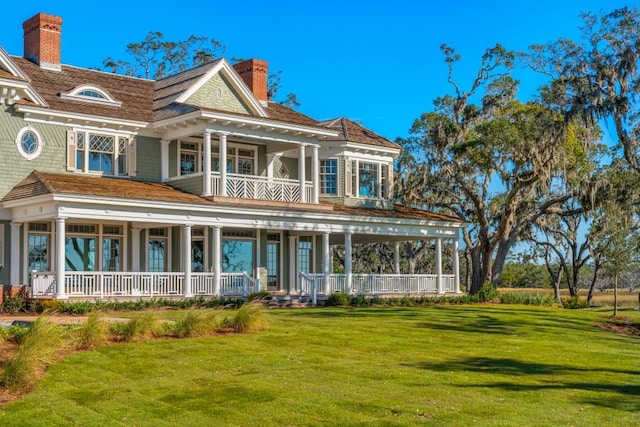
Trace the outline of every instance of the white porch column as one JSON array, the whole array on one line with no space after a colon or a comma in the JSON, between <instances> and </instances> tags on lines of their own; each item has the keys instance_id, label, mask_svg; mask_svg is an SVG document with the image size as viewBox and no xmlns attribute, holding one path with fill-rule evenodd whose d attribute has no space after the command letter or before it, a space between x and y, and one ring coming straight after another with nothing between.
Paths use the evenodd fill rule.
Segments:
<instances>
[{"instance_id":1,"label":"white porch column","mask_svg":"<svg viewBox=\"0 0 640 427\"><path fill-rule=\"evenodd\" d=\"M221 263L222 259L221 252L221 230L222 226L213 226L213 265L214 281L213 285L214 289L214 295L219 296L221 295Z\"/></svg>"},{"instance_id":2,"label":"white porch column","mask_svg":"<svg viewBox=\"0 0 640 427\"><path fill-rule=\"evenodd\" d=\"M345 292L350 294L352 289L352 234L350 230L345 233L345 256L344 263L346 279L346 287Z\"/></svg>"},{"instance_id":3,"label":"white porch column","mask_svg":"<svg viewBox=\"0 0 640 427\"><path fill-rule=\"evenodd\" d=\"M437 237L436 242L436 251L435 255L436 269L436 288L438 294L443 294L444 292L442 280L442 239Z\"/></svg>"},{"instance_id":4,"label":"white porch column","mask_svg":"<svg viewBox=\"0 0 640 427\"><path fill-rule=\"evenodd\" d=\"M65 257L66 235L65 237L66 230L65 217L56 217L56 268L55 272L56 282L56 299L67 299L65 287Z\"/></svg>"},{"instance_id":5,"label":"white porch column","mask_svg":"<svg viewBox=\"0 0 640 427\"><path fill-rule=\"evenodd\" d=\"M453 241L453 259L454 289L455 293L460 293L460 284L459 261L459 243L457 237Z\"/></svg>"},{"instance_id":6,"label":"white porch column","mask_svg":"<svg viewBox=\"0 0 640 427\"><path fill-rule=\"evenodd\" d=\"M307 202L306 197L305 181L306 173L306 168L305 160L306 156L305 149L305 145L300 145L299 149L298 170L300 187L300 201L304 203Z\"/></svg>"},{"instance_id":7,"label":"white porch column","mask_svg":"<svg viewBox=\"0 0 640 427\"><path fill-rule=\"evenodd\" d=\"M218 133L219 139L219 161L220 183L220 187L219 194L222 196L227 196L227 137L227 133L222 132Z\"/></svg>"},{"instance_id":8,"label":"white porch column","mask_svg":"<svg viewBox=\"0 0 640 427\"><path fill-rule=\"evenodd\" d=\"M133 272L140 272L140 241L141 229L132 227L131 230L131 268Z\"/></svg>"},{"instance_id":9,"label":"white porch column","mask_svg":"<svg viewBox=\"0 0 640 427\"><path fill-rule=\"evenodd\" d=\"M184 270L183 283L183 291L184 297L193 297L191 280L192 276L191 271L192 267L191 262L191 238L192 224L185 224L182 226L183 230L183 266Z\"/></svg>"},{"instance_id":10,"label":"white porch column","mask_svg":"<svg viewBox=\"0 0 640 427\"><path fill-rule=\"evenodd\" d=\"M11 229L10 244L11 251L10 256L10 266L11 270L10 277L10 285L16 285L20 283L20 239L20 235L21 223L10 222ZM27 281L25 277L25 282Z\"/></svg>"},{"instance_id":11,"label":"white porch column","mask_svg":"<svg viewBox=\"0 0 640 427\"><path fill-rule=\"evenodd\" d=\"M400 274L400 243L398 242L394 242L394 274Z\"/></svg>"},{"instance_id":12,"label":"white porch column","mask_svg":"<svg viewBox=\"0 0 640 427\"><path fill-rule=\"evenodd\" d=\"M312 198L311 203L317 204L319 201L319 188L320 184L319 169L318 146L313 144L312 149L311 163L312 171Z\"/></svg>"},{"instance_id":13,"label":"white porch column","mask_svg":"<svg viewBox=\"0 0 640 427\"><path fill-rule=\"evenodd\" d=\"M164 182L168 180L169 176L169 148L170 140L161 140L161 181Z\"/></svg>"},{"instance_id":14,"label":"white porch column","mask_svg":"<svg viewBox=\"0 0 640 427\"><path fill-rule=\"evenodd\" d=\"M207 197L212 195L212 184L211 171L212 173L211 154L212 149L211 146L211 130L205 130L203 140L204 148L203 171L203 196Z\"/></svg>"},{"instance_id":15,"label":"white porch column","mask_svg":"<svg viewBox=\"0 0 640 427\"><path fill-rule=\"evenodd\" d=\"M289 281L288 294L292 295L295 291L297 280L297 274L296 243L297 241L296 236L291 236L290 234L289 239Z\"/></svg>"},{"instance_id":16,"label":"white porch column","mask_svg":"<svg viewBox=\"0 0 640 427\"><path fill-rule=\"evenodd\" d=\"M323 263L324 286L322 291L327 297L330 293L330 276L332 272L332 261L330 249L330 236L329 232L324 232L322 236Z\"/></svg>"}]
</instances>

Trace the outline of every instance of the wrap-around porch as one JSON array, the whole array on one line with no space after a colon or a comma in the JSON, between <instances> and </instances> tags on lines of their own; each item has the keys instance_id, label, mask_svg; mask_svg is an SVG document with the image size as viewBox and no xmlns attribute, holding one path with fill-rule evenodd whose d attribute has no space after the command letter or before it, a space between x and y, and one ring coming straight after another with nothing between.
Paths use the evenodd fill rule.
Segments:
<instances>
[{"instance_id":1,"label":"wrap-around porch","mask_svg":"<svg viewBox=\"0 0 640 427\"><path fill-rule=\"evenodd\" d=\"M275 242L269 241L265 263L258 260L238 264L249 268L240 272L223 271L224 260L230 256L222 249L228 241L224 238L223 227L196 227L190 224L180 226L180 250L182 271L139 271L149 268L149 261L141 268L140 252L141 228L130 228L128 235L131 255L128 263L133 271L69 271L70 259L79 256L71 251L69 241L76 237L66 235L67 226L64 218L57 218L53 235L56 244L55 258L57 271L30 271L28 287L30 296L37 298L88 298L97 299L108 298L211 297L245 297L254 292L271 291L276 294L310 296L315 300L322 299L335 292L341 292L353 295L393 295L460 294L457 239L452 241L450 272L444 273L442 263L442 238L435 238L435 274L401 274L399 242L394 243L394 274L359 274L352 271L352 233L338 234L324 233L312 235L288 233L288 262L282 262L283 246L279 244L284 231L266 234L279 236ZM337 274L333 272L332 246L337 243L345 247L344 272ZM212 241L197 244L192 235L194 228L202 235L202 228L211 228ZM207 257L203 244L212 250L211 266L202 260ZM254 243L250 248L251 258L261 251ZM250 235L252 231L236 232L230 235ZM25 240L29 246L32 238L30 233ZM152 242L147 228L147 245ZM317 241L322 253L314 247ZM83 255L92 258L102 254ZM56 253L63 253L65 257L57 257Z\"/></svg>"}]
</instances>

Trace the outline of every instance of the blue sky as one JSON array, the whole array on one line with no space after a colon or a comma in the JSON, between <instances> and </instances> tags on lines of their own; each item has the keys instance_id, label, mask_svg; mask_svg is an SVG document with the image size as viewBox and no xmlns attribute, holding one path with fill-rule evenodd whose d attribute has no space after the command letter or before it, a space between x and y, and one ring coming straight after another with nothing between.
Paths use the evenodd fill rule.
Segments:
<instances>
[{"instance_id":1,"label":"blue sky","mask_svg":"<svg viewBox=\"0 0 640 427\"><path fill-rule=\"evenodd\" d=\"M141 41L149 31L161 31L167 40L182 40L193 34L215 38L227 45L229 56L269 60L271 71L282 70L282 93L295 92L301 104L299 111L320 120L343 116L355 120L390 139L407 136L413 120L432 107L432 99L452 91L446 80L447 71L439 47L443 42L454 47L463 57L455 78L463 88L468 86L479 64L479 59L485 49L499 43L509 49L523 50L532 44L549 42L561 37L577 38L581 12L610 10L627 5L638 6L640 1L594 0L570 1L561 0L513 1L400 0L390 1L293 1L152 1L119 0L74 2L70 1L30 0L3 5L3 30L0 34L0 45L11 54L22 55L22 22L40 11L63 17L62 40L62 63L86 67L100 67L105 57L123 58L127 43ZM527 92L537 85L531 82Z\"/></svg>"}]
</instances>

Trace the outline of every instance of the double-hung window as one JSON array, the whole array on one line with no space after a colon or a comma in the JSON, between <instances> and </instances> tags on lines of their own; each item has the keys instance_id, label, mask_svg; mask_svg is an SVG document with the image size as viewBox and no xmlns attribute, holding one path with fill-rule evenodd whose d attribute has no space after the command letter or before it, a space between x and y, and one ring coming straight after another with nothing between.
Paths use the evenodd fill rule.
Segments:
<instances>
[{"instance_id":1,"label":"double-hung window","mask_svg":"<svg viewBox=\"0 0 640 427\"><path fill-rule=\"evenodd\" d=\"M326 195L337 195L338 181L338 172L337 159L329 159L325 160L320 160L320 190L321 194Z\"/></svg>"}]
</instances>

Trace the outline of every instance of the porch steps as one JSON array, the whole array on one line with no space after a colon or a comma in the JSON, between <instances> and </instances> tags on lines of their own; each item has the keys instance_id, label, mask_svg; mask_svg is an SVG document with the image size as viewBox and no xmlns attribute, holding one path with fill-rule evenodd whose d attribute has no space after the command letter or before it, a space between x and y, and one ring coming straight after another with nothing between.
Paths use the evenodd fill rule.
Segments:
<instances>
[{"instance_id":1,"label":"porch steps","mask_svg":"<svg viewBox=\"0 0 640 427\"><path fill-rule=\"evenodd\" d=\"M312 307L312 301L311 296L282 295L274 295L268 304L268 308L299 308ZM322 305L321 304L320 300L318 305Z\"/></svg>"}]
</instances>

